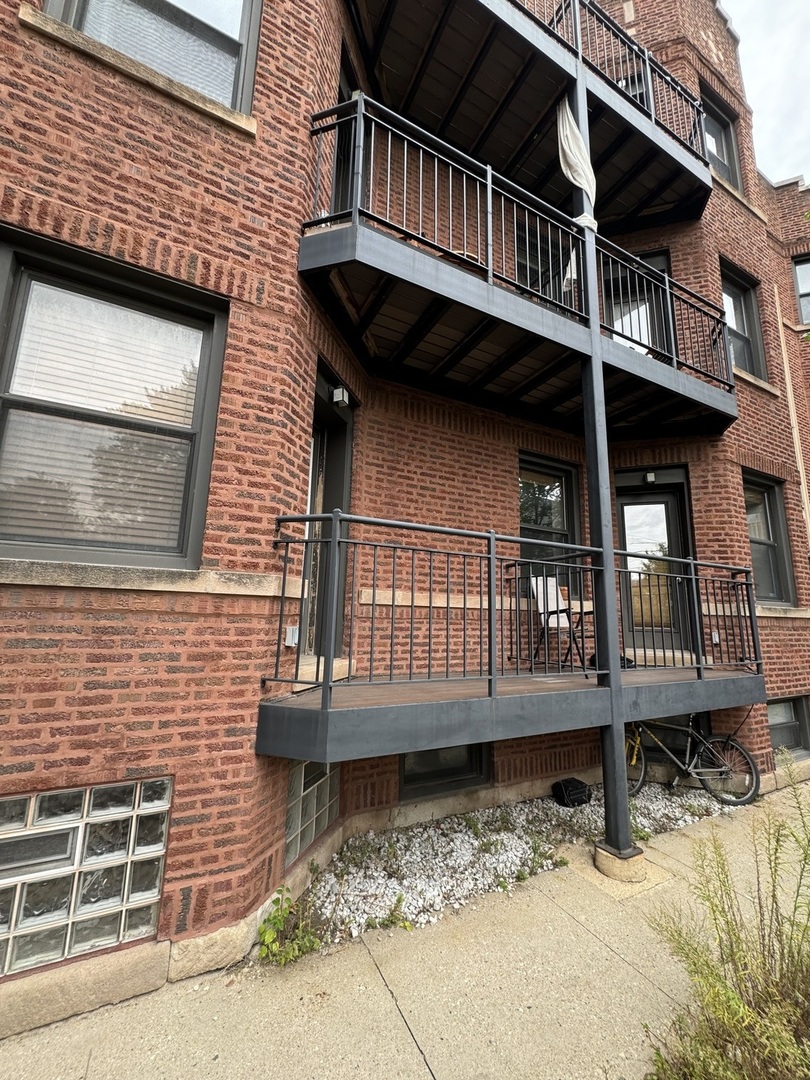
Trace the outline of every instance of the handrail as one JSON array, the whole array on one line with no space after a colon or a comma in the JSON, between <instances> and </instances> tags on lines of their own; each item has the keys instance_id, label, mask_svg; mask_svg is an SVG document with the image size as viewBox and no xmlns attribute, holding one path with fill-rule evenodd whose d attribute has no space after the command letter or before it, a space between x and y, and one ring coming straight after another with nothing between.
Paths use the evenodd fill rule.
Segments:
<instances>
[{"instance_id":1,"label":"handrail","mask_svg":"<svg viewBox=\"0 0 810 1080\"><path fill-rule=\"evenodd\" d=\"M601 554L602 548L568 544L563 542L538 540L495 533L488 531L474 531L400 520L369 517L347 513L337 509L329 513L279 516L276 520L276 532L278 533L283 525L304 523L331 522L336 514L342 522L353 524L454 536L487 541L494 537L495 542L520 544L531 543L532 547L548 548L554 551L564 550L570 551L572 555L587 554Z\"/></svg>"},{"instance_id":2,"label":"handrail","mask_svg":"<svg viewBox=\"0 0 810 1080\"><path fill-rule=\"evenodd\" d=\"M700 99L673 75L645 47L640 44L594 0L566 0L559 4L551 4L546 0L512 0L513 4L533 16L535 20L620 90L625 96L701 160L707 162L703 124L703 111Z\"/></svg>"},{"instance_id":3,"label":"handrail","mask_svg":"<svg viewBox=\"0 0 810 1080\"><path fill-rule=\"evenodd\" d=\"M719 315L725 316L724 308L680 282L647 263L641 258L623 249L603 236L599 236L597 240L598 247L614 255L628 264L632 264L636 270L650 278L663 284L666 278L671 283L676 283L680 291L686 293L694 300L707 307L713 308Z\"/></svg>"}]
</instances>

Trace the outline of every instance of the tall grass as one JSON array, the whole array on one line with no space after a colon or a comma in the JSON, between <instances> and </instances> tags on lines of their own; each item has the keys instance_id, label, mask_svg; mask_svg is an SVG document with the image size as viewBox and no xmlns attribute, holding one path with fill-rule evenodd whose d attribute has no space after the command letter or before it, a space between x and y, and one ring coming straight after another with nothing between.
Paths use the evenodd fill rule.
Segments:
<instances>
[{"instance_id":1,"label":"tall grass","mask_svg":"<svg viewBox=\"0 0 810 1080\"><path fill-rule=\"evenodd\" d=\"M655 1048L655 1065L650 1080L802 1080L810 1077L810 799L797 782L792 759L780 759L789 781L788 809L781 814L767 807L758 812L752 824L751 839L754 887L735 881L726 848L717 834L695 845L694 907L668 912L655 917L652 923L687 970L694 993L694 1004L676 1020L667 1042Z\"/></svg>"}]
</instances>

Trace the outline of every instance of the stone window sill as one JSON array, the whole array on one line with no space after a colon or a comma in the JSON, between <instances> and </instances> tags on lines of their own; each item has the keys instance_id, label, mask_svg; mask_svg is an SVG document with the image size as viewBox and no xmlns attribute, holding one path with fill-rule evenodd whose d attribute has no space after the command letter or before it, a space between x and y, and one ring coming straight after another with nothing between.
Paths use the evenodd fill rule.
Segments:
<instances>
[{"instance_id":1,"label":"stone window sill","mask_svg":"<svg viewBox=\"0 0 810 1080\"><path fill-rule=\"evenodd\" d=\"M257 124L254 118L227 107L168 77L116 50L95 40L38 10L28 3L22 3L19 10L19 19L22 24L62 43L173 98L183 102L201 113L218 120L245 134L256 137Z\"/></svg>"},{"instance_id":2,"label":"stone window sill","mask_svg":"<svg viewBox=\"0 0 810 1080\"><path fill-rule=\"evenodd\" d=\"M746 371L735 366L733 370L735 381L741 381L753 386L770 394L777 398L781 397L781 392L778 388L766 381Z\"/></svg>"}]
</instances>

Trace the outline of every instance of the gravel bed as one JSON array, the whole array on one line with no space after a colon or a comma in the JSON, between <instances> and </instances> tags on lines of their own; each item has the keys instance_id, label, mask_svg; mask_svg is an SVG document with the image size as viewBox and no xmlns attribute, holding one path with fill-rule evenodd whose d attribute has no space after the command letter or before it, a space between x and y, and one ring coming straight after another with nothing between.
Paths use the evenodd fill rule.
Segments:
<instances>
[{"instance_id":1,"label":"gravel bed","mask_svg":"<svg viewBox=\"0 0 810 1080\"><path fill-rule=\"evenodd\" d=\"M550 798L540 798L379 832L371 831L348 840L317 876L308 894L315 919L326 924L319 934L331 943L348 939L370 928L403 925L418 927L437 922L447 908L457 911L476 895L497 890L510 891L517 882L557 867L556 849L559 844L591 841L603 833L604 808L602 786L594 786L592 802L580 808L564 808ZM700 789L671 789L659 784L647 784L631 803L634 839L643 841L658 833L680 828L706 817L731 812Z\"/></svg>"}]
</instances>

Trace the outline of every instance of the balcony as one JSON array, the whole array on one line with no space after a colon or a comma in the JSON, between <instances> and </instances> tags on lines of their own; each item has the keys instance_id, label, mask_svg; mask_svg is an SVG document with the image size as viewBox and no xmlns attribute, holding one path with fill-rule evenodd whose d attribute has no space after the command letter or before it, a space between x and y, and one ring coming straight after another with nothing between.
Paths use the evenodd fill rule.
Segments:
<instances>
[{"instance_id":1,"label":"balcony","mask_svg":"<svg viewBox=\"0 0 810 1080\"><path fill-rule=\"evenodd\" d=\"M334 761L608 725L611 721L610 693L604 684L607 672L598 666L598 622L593 601L601 554L597 549L410 523L335 514L280 519L277 544L283 587L271 636L276 661L263 684L296 693L260 703L257 753L293 758ZM623 669L611 674L621 681L627 717L646 718L743 705L765 700L750 571L729 566L620 552L616 581Z\"/></svg>"},{"instance_id":2,"label":"balcony","mask_svg":"<svg viewBox=\"0 0 810 1080\"><path fill-rule=\"evenodd\" d=\"M600 197L596 208L603 234L699 217L711 189L700 102L592 0L453 0L419 0L348 0L374 96L390 108L473 157L489 161L498 172L536 196L570 213L570 188L558 169L555 106L580 72L588 91L591 146Z\"/></svg>"},{"instance_id":3,"label":"balcony","mask_svg":"<svg viewBox=\"0 0 810 1080\"><path fill-rule=\"evenodd\" d=\"M580 366L593 347L586 316L582 229L567 216L380 105L361 96L315 116L316 171L313 211L302 236L299 268L361 362L372 375L523 418L576 434L584 428ZM723 310L599 237L601 328L605 336L607 420L616 439L721 433L737 416Z\"/></svg>"}]
</instances>

